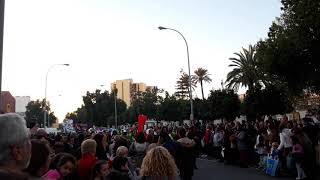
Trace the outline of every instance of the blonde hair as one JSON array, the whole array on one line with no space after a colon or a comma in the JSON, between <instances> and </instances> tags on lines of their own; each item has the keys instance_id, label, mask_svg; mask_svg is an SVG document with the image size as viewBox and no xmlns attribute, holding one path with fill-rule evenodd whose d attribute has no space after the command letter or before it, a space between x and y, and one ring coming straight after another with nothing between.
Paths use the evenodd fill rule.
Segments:
<instances>
[{"instance_id":1,"label":"blonde hair","mask_svg":"<svg viewBox=\"0 0 320 180\"><path fill-rule=\"evenodd\" d=\"M121 146L117 148L116 152L116 156L125 157L128 155L128 148L124 146Z\"/></svg>"},{"instance_id":2,"label":"blonde hair","mask_svg":"<svg viewBox=\"0 0 320 180\"><path fill-rule=\"evenodd\" d=\"M89 153L94 153L94 154L96 153L96 149L97 145L96 141L91 139L88 139L84 141L81 144L81 151L82 155Z\"/></svg>"},{"instance_id":3,"label":"blonde hair","mask_svg":"<svg viewBox=\"0 0 320 180\"><path fill-rule=\"evenodd\" d=\"M178 170L173 158L172 157L168 150L161 146L158 146L153 148L148 152L143 160L140 172L141 176L154 177L168 177L168 179L174 179L178 174L177 175Z\"/></svg>"}]
</instances>

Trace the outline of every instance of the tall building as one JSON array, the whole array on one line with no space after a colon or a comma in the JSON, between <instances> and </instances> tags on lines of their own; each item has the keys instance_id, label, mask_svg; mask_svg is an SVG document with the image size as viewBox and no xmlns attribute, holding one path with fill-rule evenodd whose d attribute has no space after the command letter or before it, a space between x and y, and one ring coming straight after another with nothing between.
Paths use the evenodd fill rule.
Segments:
<instances>
[{"instance_id":1,"label":"tall building","mask_svg":"<svg viewBox=\"0 0 320 180\"><path fill-rule=\"evenodd\" d=\"M26 107L30 101L30 96L15 96L16 105L15 108L15 112L23 116L24 116L26 111Z\"/></svg>"},{"instance_id":2,"label":"tall building","mask_svg":"<svg viewBox=\"0 0 320 180\"><path fill-rule=\"evenodd\" d=\"M133 80L131 79L126 79L122 80L115 80L117 81L111 84L111 88L112 90L116 88L117 90L117 98L121 99L128 105L126 106L130 106L131 102L131 87L133 83Z\"/></svg>"},{"instance_id":3,"label":"tall building","mask_svg":"<svg viewBox=\"0 0 320 180\"><path fill-rule=\"evenodd\" d=\"M144 92L148 89L152 90L150 89L156 88L156 86L148 86L144 83L140 82L141 83L134 83L132 79L126 79L122 80L117 80L113 83L111 85L111 90L112 90L116 88L117 90L117 98L121 99L122 100L129 106L131 105L132 99L133 94L137 92Z\"/></svg>"},{"instance_id":4,"label":"tall building","mask_svg":"<svg viewBox=\"0 0 320 180\"><path fill-rule=\"evenodd\" d=\"M15 99L11 94L9 91L2 91L1 94L1 107L0 107L2 112L6 113L15 112Z\"/></svg>"}]
</instances>

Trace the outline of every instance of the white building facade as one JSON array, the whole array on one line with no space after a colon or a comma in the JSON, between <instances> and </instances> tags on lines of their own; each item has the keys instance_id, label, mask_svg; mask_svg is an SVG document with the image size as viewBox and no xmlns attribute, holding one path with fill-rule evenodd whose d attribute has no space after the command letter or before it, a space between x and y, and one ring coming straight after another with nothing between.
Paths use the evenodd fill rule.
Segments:
<instances>
[{"instance_id":1,"label":"white building facade","mask_svg":"<svg viewBox=\"0 0 320 180\"><path fill-rule=\"evenodd\" d=\"M15 112L23 116L24 116L26 111L26 107L30 101L30 96L15 96L16 104L15 108Z\"/></svg>"}]
</instances>

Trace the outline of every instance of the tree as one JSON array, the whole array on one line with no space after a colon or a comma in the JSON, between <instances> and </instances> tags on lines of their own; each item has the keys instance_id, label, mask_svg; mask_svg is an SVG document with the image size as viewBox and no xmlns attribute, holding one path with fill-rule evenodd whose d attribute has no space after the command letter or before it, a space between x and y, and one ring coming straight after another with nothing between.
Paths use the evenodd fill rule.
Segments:
<instances>
[{"instance_id":1,"label":"tree","mask_svg":"<svg viewBox=\"0 0 320 180\"><path fill-rule=\"evenodd\" d=\"M290 93L295 95L300 94L305 90L311 91L320 94L320 50L320 4L318 0L281 0L282 4L283 4L281 16L273 23L269 30L268 37L264 40L258 41L258 52L257 54L265 71L276 78L284 82L288 87Z\"/></svg>"},{"instance_id":2,"label":"tree","mask_svg":"<svg viewBox=\"0 0 320 180\"><path fill-rule=\"evenodd\" d=\"M54 112L50 112L51 111L49 102L45 103L45 101L44 99L40 102L39 98L38 100L29 102L26 107L26 120L28 124L32 122L34 122L40 124L43 128L44 118L44 107L48 113L49 112L49 113L46 124L47 123L48 123L50 127L53 123L56 123L57 118L54 114Z\"/></svg>"},{"instance_id":3,"label":"tree","mask_svg":"<svg viewBox=\"0 0 320 180\"><path fill-rule=\"evenodd\" d=\"M184 69L181 69L180 72L180 76L176 83L177 83L176 88L176 92L175 94L178 98L183 99L187 99L185 98L189 97L189 75L182 70ZM191 78L191 86L192 90L194 90L196 86L196 85L193 75Z\"/></svg>"},{"instance_id":4,"label":"tree","mask_svg":"<svg viewBox=\"0 0 320 180\"><path fill-rule=\"evenodd\" d=\"M279 87L273 86L268 86L265 88L260 90L260 89L255 90L254 93L247 94L244 100L243 105L243 110L249 120L254 120L260 117L267 115L267 116L279 114L284 114L292 111L293 109L293 105L288 96L286 90Z\"/></svg>"},{"instance_id":5,"label":"tree","mask_svg":"<svg viewBox=\"0 0 320 180\"><path fill-rule=\"evenodd\" d=\"M237 94L231 89L222 89L224 90L220 90L210 91L210 94L208 98L208 103L210 108L211 116L212 119L218 119L220 118L228 120L226 121L231 121L235 119L235 117L239 116L240 114L240 101Z\"/></svg>"},{"instance_id":6,"label":"tree","mask_svg":"<svg viewBox=\"0 0 320 180\"><path fill-rule=\"evenodd\" d=\"M227 78L226 82L227 84L227 88L235 89L236 90L238 89L240 85L247 87L249 92L253 90L257 85L257 87L261 87L263 79L263 77L262 73L259 69L256 56L256 49L254 46L250 45L248 49L242 48L243 52L235 53L234 54L239 57L235 58L229 58L232 62L233 63L228 66L231 67L235 67L232 71L227 74Z\"/></svg>"},{"instance_id":7,"label":"tree","mask_svg":"<svg viewBox=\"0 0 320 180\"><path fill-rule=\"evenodd\" d=\"M88 92L86 94L83 98L84 105L76 110L74 113L76 115L76 119L81 122L99 126L105 126L114 124L115 109L114 105L116 98L117 107L117 112L119 119L118 117L119 122L125 122L126 119L122 119L122 118L126 118L126 116L121 114L126 113L126 106L125 102L121 100L114 97L116 93L110 93L106 91L102 93L101 92L100 90L96 90L96 91L92 93Z\"/></svg>"},{"instance_id":8,"label":"tree","mask_svg":"<svg viewBox=\"0 0 320 180\"><path fill-rule=\"evenodd\" d=\"M204 99L203 84L203 82L207 82L208 83L212 82L212 80L209 76L211 75L208 72L208 70L200 67L201 68L199 68L194 71L195 75L193 77L195 81L196 85L197 83L201 83L200 84L202 95L202 99Z\"/></svg>"},{"instance_id":9,"label":"tree","mask_svg":"<svg viewBox=\"0 0 320 180\"><path fill-rule=\"evenodd\" d=\"M163 119L169 121L178 121L186 119L188 119L190 110L190 105L188 100L180 99L179 99L174 95L169 95L169 93L167 91L165 94L165 98L163 99L159 108L160 116L161 114L160 119Z\"/></svg>"},{"instance_id":10,"label":"tree","mask_svg":"<svg viewBox=\"0 0 320 180\"><path fill-rule=\"evenodd\" d=\"M153 119L158 119L159 117L159 107L162 100L162 97L159 95L163 90L155 88L156 89L148 89L144 92L138 92L134 94L131 106L131 115L135 116L135 117L131 117L131 119L136 119L136 117L138 117L139 114L142 114L147 115L148 118Z\"/></svg>"}]
</instances>

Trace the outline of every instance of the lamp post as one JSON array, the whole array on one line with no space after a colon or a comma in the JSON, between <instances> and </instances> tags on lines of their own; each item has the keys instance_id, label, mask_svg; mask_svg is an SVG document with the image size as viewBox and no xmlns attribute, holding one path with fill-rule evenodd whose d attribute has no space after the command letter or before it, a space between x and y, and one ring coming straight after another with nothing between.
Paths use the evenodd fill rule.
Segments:
<instances>
[{"instance_id":1,"label":"lamp post","mask_svg":"<svg viewBox=\"0 0 320 180\"><path fill-rule=\"evenodd\" d=\"M3 39L4 23L4 18L5 4L5 0L0 0L0 105L3 103L1 103L2 101L1 97L2 87L2 67L3 51ZM3 111L2 106L0 106L0 114Z\"/></svg>"},{"instance_id":2,"label":"lamp post","mask_svg":"<svg viewBox=\"0 0 320 180\"><path fill-rule=\"evenodd\" d=\"M181 35L181 36L184 40L186 45L187 55L188 64L189 80L189 90L190 106L191 110L190 111L190 119L192 122L194 118L193 105L192 92L191 81L191 76L190 65L189 54L189 50L187 42L185 38L182 33L177 30L170 28L165 28L167 27L158 26L159 30L171 30L176 32Z\"/></svg>"},{"instance_id":3,"label":"lamp post","mask_svg":"<svg viewBox=\"0 0 320 180\"><path fill-rule=\"evenodd\" d=\"M45 96L43 109L44 111L44 128L46 127L47 115L46 105L47 103L47 87L48 75L51 69L53 69L53 67L58 66L69 66L69 64L53 64L55 65L51 65L48 69L48 70L46 74L45 85ZM48 127L49 125L49 116L48 118Z\"/></svg>"}]
</instances>

